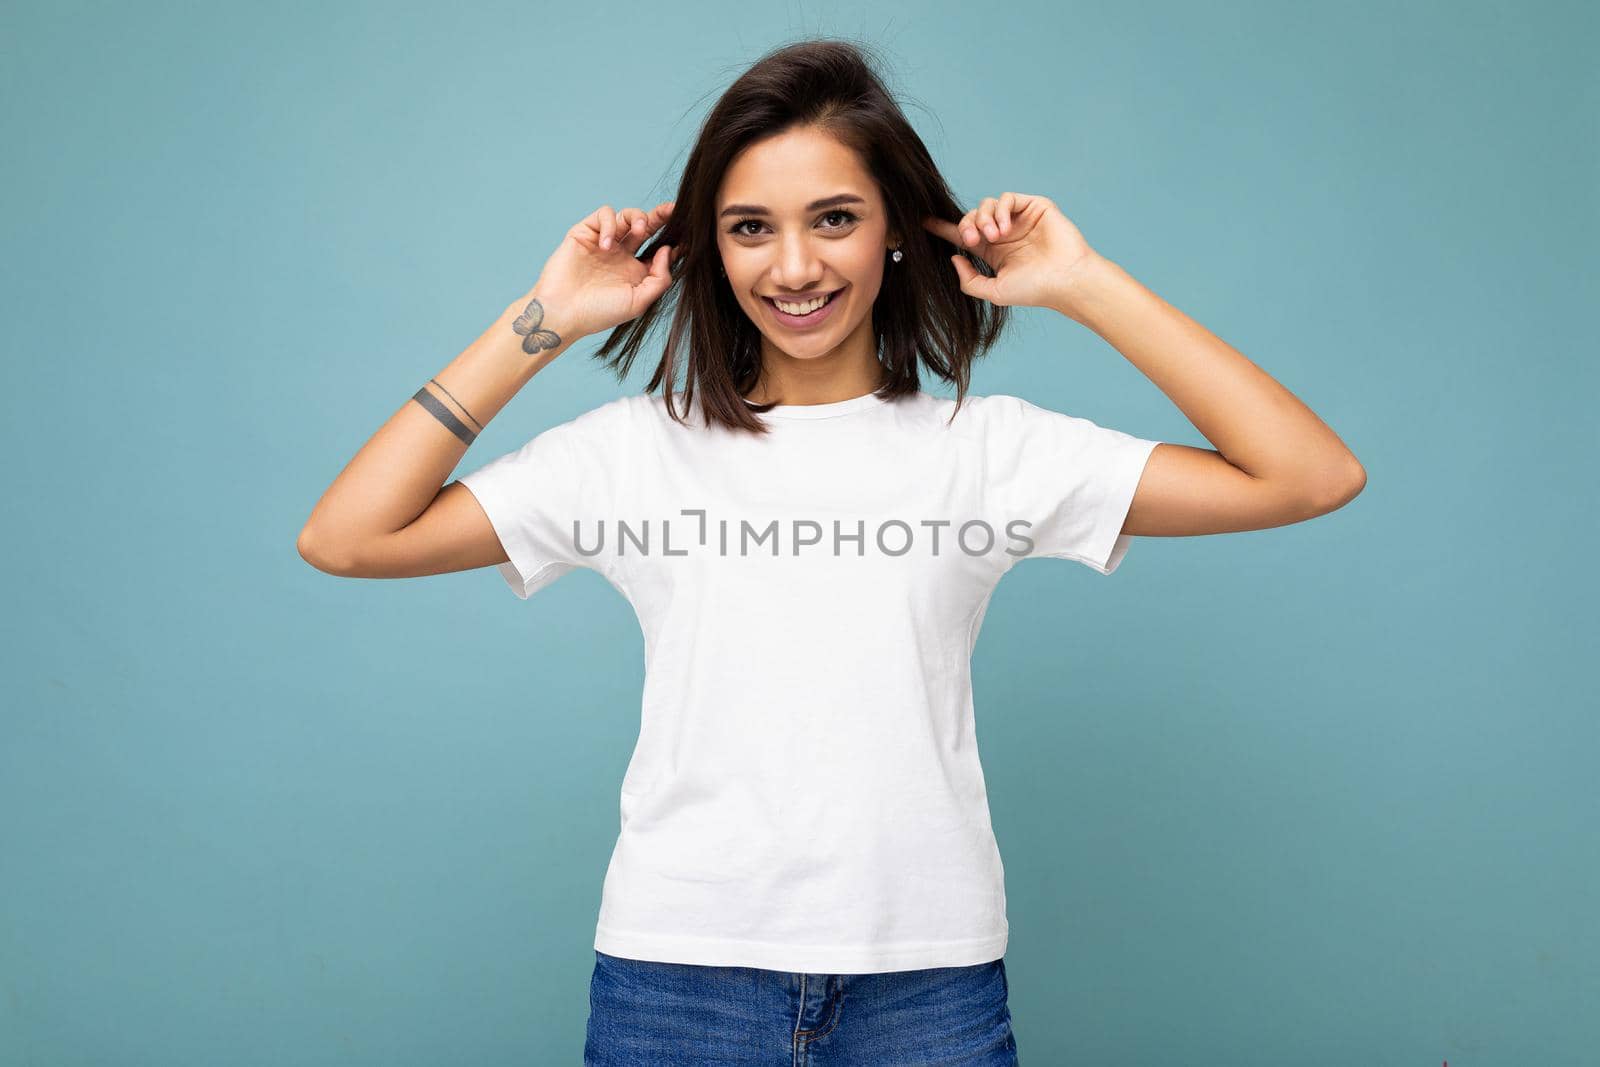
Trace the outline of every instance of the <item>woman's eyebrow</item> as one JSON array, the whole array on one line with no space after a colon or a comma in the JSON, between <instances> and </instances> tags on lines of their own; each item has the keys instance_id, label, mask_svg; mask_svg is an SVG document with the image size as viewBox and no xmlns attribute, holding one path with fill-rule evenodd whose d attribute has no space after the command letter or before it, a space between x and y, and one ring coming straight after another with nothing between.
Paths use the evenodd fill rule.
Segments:
<instances>
[{"instance_id":1,"label":"woman's eyebrow","mask_svg":"<svg viewBox=\"0 0 1600 1067\"><path fill-rule=\"evenodd\" d=\"M829 207L852 203L865 205L866 201L860 196L846 193L836 195L811 202L805 207L805 211L814 211ZM736 214L753 215L769 215L768 209L759 205L732 204L721 210L719 217L724 217Z\"/></svg>"}]
</instances>

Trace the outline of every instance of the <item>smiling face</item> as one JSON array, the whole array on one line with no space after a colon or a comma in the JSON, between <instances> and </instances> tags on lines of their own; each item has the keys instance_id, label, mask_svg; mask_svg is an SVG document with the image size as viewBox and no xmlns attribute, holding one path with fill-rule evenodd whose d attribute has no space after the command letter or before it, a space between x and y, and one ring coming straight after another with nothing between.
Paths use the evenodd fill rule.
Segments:
<instances>
[{"instance_id":1,"label":"smiling face","mask_svg":"<svg viewBox=\"0 0 1600 1067\"><path fill-rule=\"evenodd\" d=\"M716 197L717 243L727 280L738 303L762 334L763 377L777 383L821 376L877 382L877 358L870 313L881 286L888 249L898 244L888 234L886 212L875 182L854 152L828 134L812 127L798 127L746 147L727 168ZM835 293L821 309L801 318L783 313L772 300L803 302Z\"/></svg>"}]
</instances>

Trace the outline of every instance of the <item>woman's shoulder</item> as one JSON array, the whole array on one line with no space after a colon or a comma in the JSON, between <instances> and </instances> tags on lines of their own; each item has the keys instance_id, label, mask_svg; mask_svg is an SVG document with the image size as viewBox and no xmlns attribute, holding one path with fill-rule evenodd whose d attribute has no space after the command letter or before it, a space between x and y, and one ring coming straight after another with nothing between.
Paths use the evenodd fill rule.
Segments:
<instances>
[{"instance_id":1,"label":"woman's shoulder","mask_svg":"<svg viewBox=\"0 0 1600 1067\"><path fill-rule=\"evenodd\" d=\"M584 423L585 428L600 428L633 421L648 413L653 397L646 394L626 394L604 402L579 414L571 421Z\"/></svg>"},{"instance_id":2,"label":"woman's shoulder","mask_svg":"<svg viewBox=\"0 0 1600 1067\"><path fill-rule=\"evenodd\" d=\"M1022 425L1043 419L1047 420L1071 417L1069 413L1031 401L1018 395L1002 393L992 393L981 395L969 394L962 399L960 407L962 412L971 411L973 420L995 429L1001 429ZM946 402L952 409L956 402L952 399Z\"/></svg>"},{"instance_id":3,"label":"woman's shoulder","mask_svg":"<svg viewBox=\"0 0 1600 1067\"><path fill-rule=\"evenodd\" d=\"M640 416L641 401L648 398L630 395L618 397L588 408L575 415L554 423L538 435L561 440L572 446L586 449L598 449L613 445L630 435Z\"/></svg>"},{"instance_id":4,"label":"woman's shoulder","mask_svg":"<svg viewBox=\"0 0 1600 1067\"><path fill-rule=\"evenodd\" d=\"M1007 394L965 394L958 402L955 397L923 393L925 407L953 425L976 428L993 426L1018 417L1027 403L1019 397Z\"/></svg>"}]
</instances>

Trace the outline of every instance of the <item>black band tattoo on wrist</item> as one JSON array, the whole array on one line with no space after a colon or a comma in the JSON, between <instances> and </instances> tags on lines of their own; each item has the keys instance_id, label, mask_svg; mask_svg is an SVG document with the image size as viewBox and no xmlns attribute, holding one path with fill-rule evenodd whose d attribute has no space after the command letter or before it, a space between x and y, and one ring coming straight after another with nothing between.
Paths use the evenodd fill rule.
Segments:
<instances>
[{"instance_id":1,"label":"black band tattoo on wrist","mask_svg":"<svg viewBox=\"0 0 1600 1067\"><path fill-rule=\"evenodd\" d=\"M513 331L524 336L522 348L525 353L532 355L544 350L558 347L562 340L556 332L540 328L544 315L544 310L538 298L533 298L512 324Z\"/></svg>"},{"instance_id":2,"label":"black band tattoo on wrist","mask_svg":"<svg viewBox=\"0 0 1600 1067\"><path fill-rule=\"evenodd\" d=\"M470 446L477 435L472 429L463 423L436 397L423 385L412 398L466 444Z\"/></svg>"},{"instance_id":3,"label":"black band tattoo on wrist","mask_svg":"<svg viewBox=\"0 0 1600 1067\"><path fill-rule=\"evenodd\" d=\"M466 416L477 427L480 432L483 428L483 424L469 413L463 404L456 398L435 378L430 378L430 382L436 386L455 402L456 404Z\"/></svg>"}]
</instances>

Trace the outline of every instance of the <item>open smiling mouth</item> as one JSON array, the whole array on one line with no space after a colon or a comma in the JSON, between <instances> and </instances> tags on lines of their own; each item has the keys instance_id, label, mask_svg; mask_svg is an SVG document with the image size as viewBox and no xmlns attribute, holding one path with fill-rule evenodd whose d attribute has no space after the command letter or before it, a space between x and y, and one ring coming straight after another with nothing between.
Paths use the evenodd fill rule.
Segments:
<instances>
[{"instance_id":1,"label":"open smiling mouth","mask_svg":"<svg viewBox=\"0 0 1600 1067\"><path fill-rule=\"evenodd\" d=\"M802 314L794 314L783 310L773 298L764 296L762 298L773 310L776 316L783 322L797 324L820 320L828 314L835 299L844 290L842 288L827 295L823 303ZM795 306L810 307L810 302L802 302Z\"/></svg>"}]
</instances>

